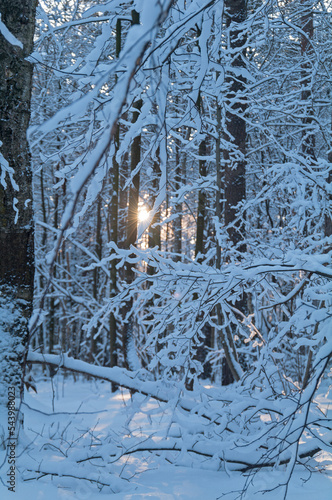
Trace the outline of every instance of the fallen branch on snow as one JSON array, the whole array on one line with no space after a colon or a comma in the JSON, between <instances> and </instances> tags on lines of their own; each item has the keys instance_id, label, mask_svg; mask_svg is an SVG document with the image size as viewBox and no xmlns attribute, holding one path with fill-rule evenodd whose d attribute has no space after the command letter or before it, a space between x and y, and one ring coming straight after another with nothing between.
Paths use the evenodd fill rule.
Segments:
<instances>
[{"instance_id":1,"label":"fallen branch on snow","mask_svg":"<svg viewBox=\"0 0 332 500\"><path fill-rule=\"evenodd\" d=\"M195 411L198 402L183 398L171 388L162 387L160 382L143 380L139 378L141 374L117 367L110 368L97 366L63 355L42 354L33 352L29 352L27 360L31 363L46 364L91 376L104 380L153 398L161 402L168 403L177 398L177 405L188 412ZM280 465L289 463L291 456L284 455L281 460L273 459L262 461L262 450L250 454L251 460L244 459L244 454L236 446L232 449L226 450L220 450L218 443L197 442L195 445L187 447L188 452L211 458L217 458L222 462L227 462L228 468L231 463L232 469L244 472L258 468L273 467L277 461ZM160 442L149 441L149 446L145 442L144 446L138 445L124 451L119 455L123 456L145 451L153 452L172 451L182 452L182 447L178 442L168 438L166 441ZM316 446L307 448L298 454L298 460L314 456L325 448ZM214 418L205 414L200 414L200 416L216 423ZM84 460L99 459L98 455Z\"/></svg>"}]
</instances>

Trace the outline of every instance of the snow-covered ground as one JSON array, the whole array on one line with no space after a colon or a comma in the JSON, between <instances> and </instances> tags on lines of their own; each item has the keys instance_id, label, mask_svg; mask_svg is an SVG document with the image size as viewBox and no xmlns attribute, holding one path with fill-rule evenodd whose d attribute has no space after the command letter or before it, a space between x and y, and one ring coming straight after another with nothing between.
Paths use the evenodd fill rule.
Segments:
<instances>
[{"instance_id":1,"label":"snow-covered ground","mask_svg":"<svg viewBox=\"0 0 332 500\"><path fill-rule=\"evenodd\" d=\"M133 400L144 404L153 416L151 421L145 413L139 413L134 419L130 418L131 412L130 394L126 390L112 394L108 382L75 380L71 376L66 379L60 377L52 384L45 381L38 383L38 394L28 392L26 397L24 430L21 435L21 443L17 450L17 467L19 472L15 494L0 486L0 498L22 500L28 499L39 500L72 499L88 500L100 495L106 498L129 500L169 500L173 499L194 500L213 500L219 498L234 500L239 496L247 478L239 473L225 470L212 470L209 463L187 467L181 465L181 456L176 467L165 460L165 455L159 459L146 452L125 457L111 464L109 458L120 443L118 433L125 434L128 428L143 438L147 427L158 436L158 430L166 424L167 419L156 402L135 395ZM286 497L291 500L330 500L332 496L332 454L324 452L306 465L311 467L320 466L321 472L311 472L303 467L295 470ZM267 469L252 478L254 482L249 485L245 498L270 500L284 498L282 489L261 493L283 482L283 471ZM332 400L319 396L324 409L332 408ZM100 458L87 460L93 456ZM1 470L2 478L4 471L4 466ZM44 476L38 471L44 471Z\"/></svg>"}]
</instances>

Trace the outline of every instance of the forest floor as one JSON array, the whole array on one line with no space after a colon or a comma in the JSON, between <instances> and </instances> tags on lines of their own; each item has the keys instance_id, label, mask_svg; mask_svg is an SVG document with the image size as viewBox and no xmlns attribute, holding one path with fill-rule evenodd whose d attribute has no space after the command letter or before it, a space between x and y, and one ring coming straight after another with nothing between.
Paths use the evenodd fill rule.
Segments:
<instances>
[{"instance_id":1,"label":"forest floor","mask_svg":"<svg viewBox=\"0 0 332 500\"><path fill-rule=\"evenodd\" d=\"M227 470L212 470L209 464L189 464L180 458L175 466L146 452L125 457L110 466L108 457L119 443L117 436L129 428L144 437L147 428L156 435L166 422L159 404L135 394L133 402L149 408L150 418L144 411L131 418L131 397L127 390L111 393L110 384L100 381L66 378L60 376L53 381L38 381L38 394L27 392L24 408L25 423L17 453L17 473L15 494L0 486L0 499L24 500L28 498L35 500L52 500L67 499L92 500L96 497L129 500L169 500L173 499L194 500L214 500L218 499L233 500L238 499L246 479L241 473ZM332 496L332 453L323 452L306 464L321 470L311 474L308 468L300 467L295 469L287 495L288 500L330 500ZM283 470L266 469L253 478L253 484L249 485L245 499L281 500L284 496L280 489L261 493L283 481ZM332 411L332 398L325 395L322 388L318 397L324 411ZM102 455L105 460L105 471L92 460L84 460L87 456Z\"/></svg>"}]
</instances>

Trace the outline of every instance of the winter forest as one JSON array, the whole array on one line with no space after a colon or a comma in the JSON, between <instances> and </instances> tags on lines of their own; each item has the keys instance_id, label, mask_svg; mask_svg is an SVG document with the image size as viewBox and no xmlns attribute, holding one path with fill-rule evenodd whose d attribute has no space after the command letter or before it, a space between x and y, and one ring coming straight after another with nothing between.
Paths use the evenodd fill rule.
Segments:
<instances>
[{"instance_id":1,"label":"winter forest","mask_svg":"<svg viewBox=\"0 0 332 500\"><path fill-rule=\"evenodd\" d=\"M332 401L329 391L332 362L332 1L325 0L0 0L0 498L92 499L96 497L127 499L313 499L328 500L332 487Z\"/></svg>"}]
</instances>

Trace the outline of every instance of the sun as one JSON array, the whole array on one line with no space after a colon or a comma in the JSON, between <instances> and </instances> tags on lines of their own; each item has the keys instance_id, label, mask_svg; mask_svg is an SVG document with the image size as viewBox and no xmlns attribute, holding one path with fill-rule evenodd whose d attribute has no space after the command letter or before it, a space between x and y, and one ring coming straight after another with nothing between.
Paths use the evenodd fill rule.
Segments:
<instances>
[{"instance_id":1,"label":"sun","mask_svg":"<svg viewBox=\"0 0 332 500\"><path fill-rule=\"evenodd\" d=\"M144 222L148 219L149 215L149 211L143 206L144 207L140 207L138 213L138 219L140 222Z\"/></svg>"}]
</instances>

